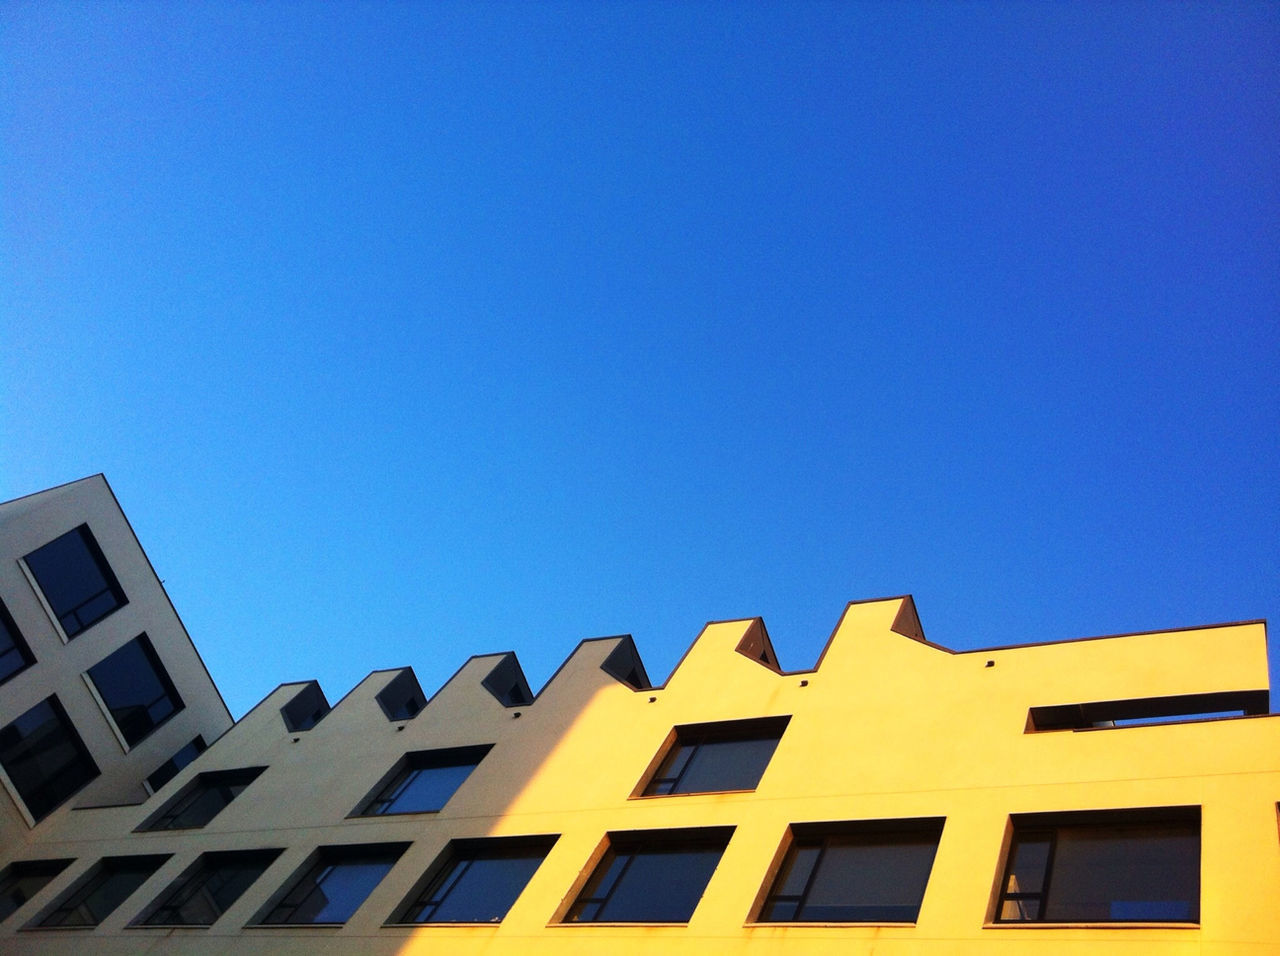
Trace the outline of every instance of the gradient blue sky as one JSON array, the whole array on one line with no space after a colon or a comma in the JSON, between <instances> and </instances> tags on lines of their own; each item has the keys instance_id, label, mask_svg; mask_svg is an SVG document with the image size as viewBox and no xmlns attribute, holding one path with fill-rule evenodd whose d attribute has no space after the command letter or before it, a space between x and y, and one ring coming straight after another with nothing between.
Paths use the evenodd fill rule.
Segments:
<instances>
[{"instance_id":1,"label":"gradient blue sky","mask_svg":"<svg viewBox=\"0 0 1280 956\"><path fill-rule=\"evenodd\" d=\"M335 700L371 669L411 664L431 692L471 653L516 649L536 689L582 637L631 632L660 681L707 620L763 615L786 668L810 667L848 600L913 592L929 639L961 648L1280 616L1280 7L1273 3L6 3L0 6L0 498L104 471L236 715L282 681L317 677Z\"/></svg>"}]
</instances>

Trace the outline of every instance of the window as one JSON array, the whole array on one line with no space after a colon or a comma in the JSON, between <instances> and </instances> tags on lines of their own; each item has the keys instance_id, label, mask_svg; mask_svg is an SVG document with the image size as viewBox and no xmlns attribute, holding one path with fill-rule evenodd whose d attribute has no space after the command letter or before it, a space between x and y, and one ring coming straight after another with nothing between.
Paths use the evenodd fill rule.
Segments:
<instances>
[{"instance_id":1,"label":"window","mask_svg":"<svg viewBox=\"0 0 1280 956\"><path fill-rule=\"evenodd\" d=\"M96 926L138 889L170 857L161 855L105 858L65 894L39 921L39 927Z\"/></svg>"},{"instance_id":2,"label":"window","mask_svg":"<svg viewBox=\"0 0 1280 956\"><path fill-rule=\"evenodd\" d=\"M67 638L73 638L82 631L126 604L127 599L87 525L81 525L27 555L24 561L58 620Z\"/></svg>"},{"instance_id":3,"label":"window","mask_svg":"<svg viewBox=\"0 0 1280 956\"><path fill-rule=\"evenodd\" d=\"M175 776L179 771L192 762L205 750L207 745L201 735L197 735L194 739L180 749L147 777L146 782L153 794L160 789Z\"/></svg>"},{"instance_id":4,"label":"window","mask_svg":"<svg viewBox=\"0 0 1280 956\"><path fill-rule=\"evenodd\" d=\"M443 807L488 752L492 745L482 745L409 753L398 763L365 803L357 815L365 816L438 811Z\"/></svg>"},{"instance_id":5,"label":"window","mask_svg":"<svg viewBox=\"0 0 1280 956\"><path fill-rule=\"evenodd\" d=\"M34 659L7 608L0 601L0 684L2 684L33 663Z\"/></svg>"},{"instance_id":6,"label":"window","mask_svg":"<svg viewBox=\"0 0 1280 956\"><path fill-rule=\"evenodd\" d=\"M1221 717L1265 714L1269 712L1269 691L1265 690L1232 691L1147 698L1101 701L1029 708L1027 732L1084 730L1210 719Z\"/></svg>"},{"instance_id":7,"label":"window","mask_svg":"<svg viewBox=\"0 0 1280 956\"><path fill-rule=\"evenodd\" d=\"M782 717L692 725L675 728L673 742L643 791L644 796L754 790L772 756L790 718Z\"/></svg>"},{"instance_id":8,"label":"window","mask_svg":"<svg viewBox=\"0 0 1280 956\"><path fill-rule=\"evenodd\" d=\"M147 637L143 634L119 648L89 670L88 674L127 745L131 747L145 739L150 733L184 707L183 703Z\"/></svg>"},{"instance_id":9,"label":"window","mask_svg":"<svg viewBox=\"0 0 1280 956\"><path fill-rule=\"evenodd\" d=\"M921 819L792 825L791 842L759 917L760 922L916 922L943 826L942 819Z\"/></svg>"},{"instance_id":10,"label":"window","mask_svg":"<svg viewBox=\"0 0 1280 956\"><path fill-rule=\"evenodd\" d=\"M0 921L4 920L42 889L68 866L73 861L67 858L56 860L34 860L13 862L0 873Z\"/></svg>"},{"instance_id":11,"label":"window","mask_svg":"<svg viewBox=\"0 0 1280 956\"><path fill-rule=\"evenodd\" d=\"M409 720L416 716L427 705L427 700L411 668L405 668L389 681L382 691L375 696L388 720L395 721Z\"/></svg>"},{"instance_id":12,"label":"window","mask_svg":"<svg viewBox=\"0 0 1280 956\"><path fill-rule=\"evenodd\" d=\"M321 721L331 709L317 681L312 681L307 684L286 704L281 709L281 714L288 730L292 732L301 732L309 730Z\"/></svg>"},{"instance_id":13,"label":"window","mask_svg":"<svg viewBox=\"0 0 1280 956\"><path fill-rule=\"evenodd\" d=\"M495 923L501 921L529 881L554 843L555 837L536 838L499 838L452 841L438 865L429 870L425 883L410 896L392 918L394 923Z\"/></svg>"},{"instance_id":14,"label":"window","mask_svg":"<svg viewBox=\"0 0 1280 956\"><path fill-rule=\"evenodd\" d=\"M193 829L205 826L250 785L264 771L263 766L200 774L167 803L162 809L138 829L145 831Z\"/></svg>"},{"instance_id":15,"label":"window","mask_svg":"<svg viewBox=\"0 0 1280 956\"><path fill-rule=\"evenodd\" d=\"M205 853L189 868L135 921L135 925L172 925L211 926L262 874L281 852L278 848L261 850Z\"/></svg>"},{"instance_id":16,"label":"window","mask_svg":"<svg viewBox=\"0 0 1280 956\"><path fill-rule=\"evenodd\" d=\"M1051 815L1022 815L1013 817L1013 835L996 916L997 922L1199 922L1200 814L1198 807L1138 811L1116 811Z\"/></svg>"},{"instance_id":17,"label":"window","mask_svg":"<svg viewBox=\"0 0 1280 956\"><path fill-rule=\"evenodd\" d=\"M408 847L408 843L321 848L307 867L282 896L268 908L259 922L266 924L333 924L345 922L359 907Z\"/></svg>"},{"instance_id":18,"label":"window","mask_svg":"<svg viewBox=\"0 0 1280 956\"><path fill-rule=\"evenodd\" d=\"M52 695L0 730L0 763L34 819L41 820L98 775L99 771L56 697Z\"/></svg>"},{"instance_id":19,"label":"window","mask_svg":"<svg viewBox=\"0 0 1280 956\"><path fill-rule=\"evenodd\" d=\"M611 922L684 923L690 919L728 843L733 828L717 828L708 830L678 831L651 831L609 834L609 847L565 916L565 922Z\"/></svg>"}]
</instances>

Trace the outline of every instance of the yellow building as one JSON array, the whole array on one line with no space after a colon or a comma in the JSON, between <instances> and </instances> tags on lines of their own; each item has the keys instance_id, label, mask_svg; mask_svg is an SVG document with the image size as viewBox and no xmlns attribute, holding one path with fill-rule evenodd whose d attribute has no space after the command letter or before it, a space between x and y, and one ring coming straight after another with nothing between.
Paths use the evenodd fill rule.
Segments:
<instances>
[{"instance_id":1,"label":"yellow building","mask_svg":"<svg viewBox=\"0 0 1280 956\"><path fill-rule=\"evenodd\" d=\"M538 954L595 953L968 953L1211 954L1280 952L1280 723L1269 712L1265 627L1261 621L957 653L926 641L910 596L849 604L814 669L783 672L760 619L708 623L665 684L652 686L629 636L583 641L535 697L511 652L473 657L428 700L410 669L374 672L331 709L316 683L282 685L150 794L104 806L85 797L94 783L32 814L29 783L15 783L14 709L65 691L42 681L39 661L12 674L0 695L25 702L0 712L0 774L23 830L0 848L0 951L18 953L224 952ZM4 554L3 601L29 608L42 580L27 559L41 545L27 540ZM45 527L49 539L92 522L76 509L100 506L105 484L91 483L58 505L64 528ZM55 672L72 685L93 685L94 654L84 650L83 673ZM179 695L200 676L189 668L169 680ZM131 746L138 750L186 710L181 709ZM64 644L93 647L95 623ZM182 659L153 633L154 657ZM98 692L99 720L117 719ZM30 658L42 644L24 632ZM139 788L152 765L137 763Z\"/></svg>"}]
</instances>

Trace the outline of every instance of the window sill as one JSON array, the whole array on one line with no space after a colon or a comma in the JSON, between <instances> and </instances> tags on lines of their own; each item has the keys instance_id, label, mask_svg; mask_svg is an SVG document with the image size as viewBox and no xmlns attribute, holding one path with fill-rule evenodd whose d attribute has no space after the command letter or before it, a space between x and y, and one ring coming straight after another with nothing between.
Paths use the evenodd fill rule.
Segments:
<instances>
[{"instance_id":1,"label":"window sill","mask_svg":"<svg viewBox=\"0 0 1280 956\"><path fill-rule=\"evenodd\" d=\"M1077 929L1094 931L1099 930L1129 930L1136 929L1149 930L1153 929L1170 930L1201 930L1201 924L1186 922L1132 922L1128 921L1050 922L1024 921L1010 921L1006 922L985 922L982 929L1040 929L1063 930Z\"/></svg>"},{"instance_id":2,"label":"window sill","mask_svg":"<svg viewBox=\"0 0 1280 956\"><path fill-rule=\"evenodd\" d=\"M770 929L798 927L803 928L841 928L845 929L862 927L873 928L887 927L908 928L914 928L917 924L913 922L889 921L758 921L745 923L746 928L766 928Z\"/></svg>"}]
</instances>

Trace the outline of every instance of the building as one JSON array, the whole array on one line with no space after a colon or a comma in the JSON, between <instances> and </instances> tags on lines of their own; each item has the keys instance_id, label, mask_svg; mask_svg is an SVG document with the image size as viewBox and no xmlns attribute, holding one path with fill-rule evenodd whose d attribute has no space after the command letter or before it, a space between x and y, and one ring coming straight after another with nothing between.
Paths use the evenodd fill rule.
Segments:
<instances>
[{"instance_id":1,"label":"building","mask_svg":"<svg viewBox=\"0 0 1280 956\"><path fill-rule=\"evenodd\" d=\"M1270 714L1264 625L1262 621L957 653L926 641L910 596L849 604L813 670L783 672L760 619L708 623L665 684L653 686L629 636L583 640L536 696L511 652L472 657L429 699L409 668L372 673L332 708L316 683L282 684L234 726L101 476L1 505L0 595L7 610L0 708L0 839L0 950L9 953L240 953L677 954L944 953L1235 954L1280 952L1280 718Z\"/></svg>"}]
</instances>

